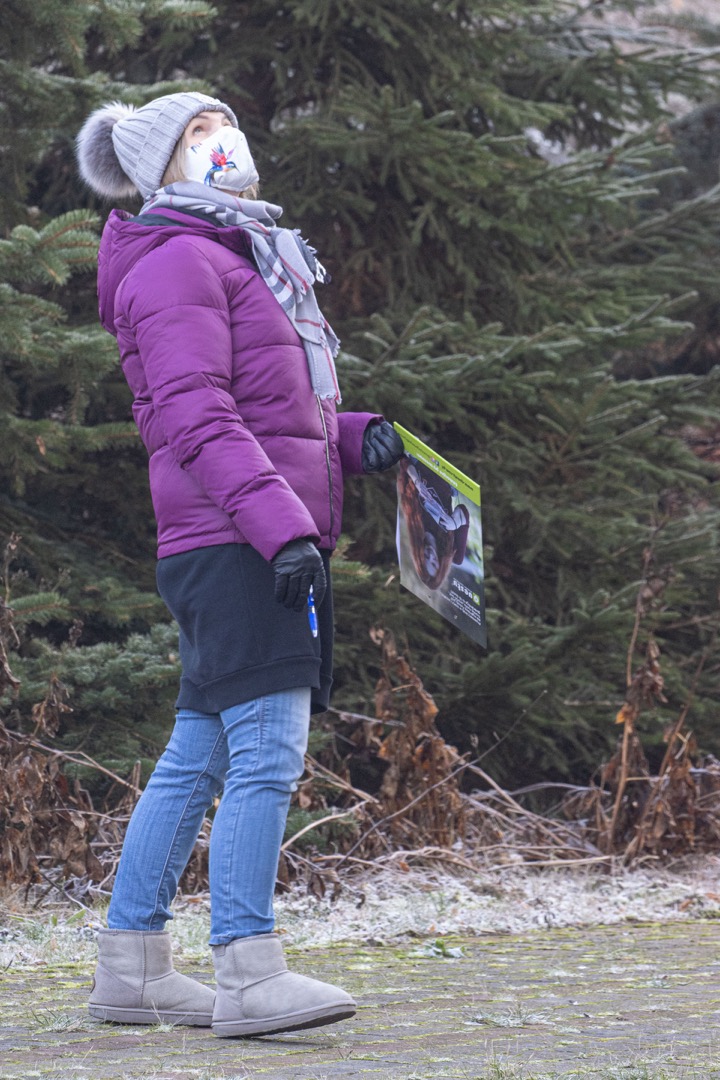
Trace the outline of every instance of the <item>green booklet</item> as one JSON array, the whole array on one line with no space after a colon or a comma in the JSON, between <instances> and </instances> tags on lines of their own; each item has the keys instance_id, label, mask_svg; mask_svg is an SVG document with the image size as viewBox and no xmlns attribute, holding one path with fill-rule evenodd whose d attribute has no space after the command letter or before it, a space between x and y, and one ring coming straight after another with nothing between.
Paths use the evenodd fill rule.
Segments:
<instances>
[{"instance_id":1,"label":"green booklet","mask_svg":"<svg viewBox=\"0 0 720 1080\"><path fill-rule=\"evenodd\" d=\"M398 481L397 547L402 585L413 593L483 647L488 647L485 618L480 486L398 423L393 426L403 441L405 453L399 464Z\"/></svg>"}]
</instances>

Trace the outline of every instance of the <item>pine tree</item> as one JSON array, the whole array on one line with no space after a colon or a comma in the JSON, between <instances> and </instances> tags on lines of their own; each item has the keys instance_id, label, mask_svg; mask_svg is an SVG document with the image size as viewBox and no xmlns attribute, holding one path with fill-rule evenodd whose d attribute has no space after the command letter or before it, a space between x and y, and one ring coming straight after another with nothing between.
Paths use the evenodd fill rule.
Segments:
<instances>
[{"instance_id":1,"label":"pine tree","mask_svg":"<svg viewBox=\"0 0 720 1080\"><path fill-rule=\"evenodd\" d=\"M158 54L173 53L177 41L191 41L212 10L204 3L161 1L92 5L80 0L42 0L31 6L14 2L4 5L0 59L3 83L4 135L0 197L4 232L0 244L0 413L3 435L0 447L0 539L5 550L4 601L10 610L5 626L10 668L20 682L19 697L5 689L3 716L13 727L28 728L32 703L43 698L48 679L56 672L65 680L72 711L65 713L57 741L70 747L80 744L128 767L138 755L157 754L162 724L170 726L177 674L175 633L154 589L154 527L146 477L146 455L130 415L130 396L119 368L116 343L99 327L94 290L100 209L81 187L74 159L74 135L92 107L117 96L145 100L177 84L129 85L116 58L147 34ZM135 710L128 709L127 686L135 687Z\"/></svg>"},{"instance_id":2,"label":"pine tree","mask_svg":"<svg viewBox=\"0 0 720 1080\"><path fill-rule=\"evenodd\" d=\"M346 526L355 554L373 567L375 587L343 578L340 583L338 697L360 710L369 707L375 670L372 646L358 647L358 634L374 622L385 622L405 638L441 707L441 725L465 746L473 733L485 749L512 729L491 760L506 779L577 774L578 763L596 761L614 735L611 721L624 693L626 658L649 548L664 589L642 630L660 637L669 702L654 719L654 737L688 698L698 660L714 638L717 614L712 574L718 524L712 467L697 460L679 435L689 425L709 425L717 419L717 373L701 378L654 377L647 358L688 332L698 296L718 294L717 188L681 193L663 204L659 194L682 173L682 155L674 152L668 92L699 102L718 90L710 50L690 38L680 42L648 27L618 29L612 16L648 7L639 4L396 2L222 3L215 24L214 76L220 91L232 98L259 158L265 193L306 229L336 278L324 302L345 339L341 370L347 406L375 407L420 433L484 484L491 652L485 658L400 589L393 574L393 484L352 482ZM706 668L694 691L693 719L705 745L715 746L710 720L717 676ZM639 356L641 379L625 377Z\"/></svg>"},{"instance_id":3,"label":"pine tree","mask_svg":"<svg viewBox=\"0 0 720 1080\"><path fill-rule=\"evenodd\" d=\"M180 83L212 90L232 104L256 154L265 196L285 206L284 224L302 227L335 278L319 299L345 343L340 365L345 408L378 408L433 444L483 484L490 650L486 657L398 586L394 559L393 477L351 481L345 523L350 557L368 566L366 574L337 562L338 651L336 703L370 713L377 658L366 632L376 622L393 628L439 704L441 728L466 748L475 736L499 779L514 783L549 775L582 778L614 739L612 720L624 697L628 646L641 608L638 648L650 632L659 640L668 701L652 719L654 738L692 695L691 723L705 749L717 746L711 722L718 687L715 661L717 509L716 467L695 457L682 433L718 422L717 370L682 376L652 360L683 340L720 283L717 187L682 188L682 139L668 109L668 93L685 95L688 109L718 92L706 36L667 39L655 28L617 28L616 16L649 7L631 2L588 4L572 0L389 0L218 0L212 12L196 3L57 5L42 0L5 59L17 132L11 181L3 186L10 223L58 237L56 214L101 209L76 184L70 140L90 107L114 95L139 103ZM78 710L64 737L100 741L98 713L107 710L120 727L131 705L121 688L126 649L140 669L136 701L162 723L151 679L170 685L174 653L164 627L126 641L119 616L150 595L152 543L142 455L128 428L127 397L112 362L113 346L91 328L90 275L73 295L8 269L18 328L30 303L43 333L27 332L39 355L8 354L0 403L19 433L16 466L25 492L9 497L7 527L24 530L17 514L35 515L25 540L46 556L40 576L52 585L51 561L69 550L82 597L61 581L56 595L69 598L66 624L95 602L88 645L62 645L29 623L22 662L29 688L58 660ZM29 273L34 232L8 238L26 256L22 274ZM125 626L142 632L162 615L137 610ZM50 94L60 103L52 129L43 114ZM82 243L91 218L73 219ZM95 546L76 560L80 535ZM51 366L58 355L77 357L75 365ZM110 580L121 599L105 604ZM63 31L47 44L53 18ZM150 733L137 752L151 757ZM107 490L109 459L117 487Z\"/></svg>"}]
</instances>

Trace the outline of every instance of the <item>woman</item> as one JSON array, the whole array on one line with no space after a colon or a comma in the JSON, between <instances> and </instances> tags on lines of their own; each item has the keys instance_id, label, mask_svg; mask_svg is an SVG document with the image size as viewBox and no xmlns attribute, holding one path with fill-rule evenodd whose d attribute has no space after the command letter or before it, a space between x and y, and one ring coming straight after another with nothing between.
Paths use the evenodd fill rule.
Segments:
<instances>
[{"instance_id":1,"label":"woman","mask_svg":"<svg viewBox=\"0 0 720 1080\"><path fill-rule=\"evenodd\" d=\"M236 117L226 103L189 91L159 98L136 110L115 102L93 112L77 138L81 176L99 195L116 198L139 192L146 202L138 216L113 210L103 233L99 256L99 312L104 327L117 337L123 368L134 397L133 413L150 457L150 484L158 528L158 589L179 625L182 674L174 732L132 816L98 953L99 958L89 1011L103 1020L210 1025L217 1036L266 1034L329 1023L354 1014L355 1002L339 988L288 972L274 928L272 896L289 799L303 768L310 712L326 708L331 683L332 619L329 560L341 526L342 474L381 471L397 463L403 448L391 425L373 414L335 412L340 399L334 362L339 342L318 309L313 286L325 273L298 233L277 227L280 208L256 199L258 174ZM173 970L166 924L176 889L207 810L222 790L210 841L211 938L218 994Z\"/></svg>"}]
</instances>

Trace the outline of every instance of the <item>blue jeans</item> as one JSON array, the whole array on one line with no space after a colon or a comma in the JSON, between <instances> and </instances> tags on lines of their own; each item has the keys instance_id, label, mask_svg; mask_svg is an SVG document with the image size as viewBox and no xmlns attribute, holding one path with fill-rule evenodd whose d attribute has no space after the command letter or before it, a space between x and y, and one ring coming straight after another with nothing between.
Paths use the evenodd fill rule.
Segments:
<instances>
[{"instance_id":1,"label":"blue jeans","mask_svg":"<svg viewBox=\"0 0 720 1080\"><path fill-rule=\"evenodd\" d=\"M162 930L171 916L170 907L206 813L216 795L223 794L212 825L210 843L211 945L227 944L236 938L271 932L274 926L272 899L290 797L303 770L310 715L310 689L304 687L273 693L214 714L179 709L173 733L134 811L128 827L108 913L109 929Z\"/></svg>"}]
</instances>

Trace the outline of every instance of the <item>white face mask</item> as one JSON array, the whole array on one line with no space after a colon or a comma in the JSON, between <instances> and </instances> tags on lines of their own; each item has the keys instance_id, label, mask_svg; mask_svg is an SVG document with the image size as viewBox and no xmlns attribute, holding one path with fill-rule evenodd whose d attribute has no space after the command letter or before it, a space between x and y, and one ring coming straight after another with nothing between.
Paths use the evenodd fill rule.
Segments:
<instances>
[{"instance_id":1,"label":"white face mask","mask_svg":"<svg viewBox=\"0 0 720 1080\"><path fill-rule=\"evenodd\" d=\"M217 131L189 148L185 155L185 173L188 180L195 181L234 192L241 192L258 181L259 177L244 134L235 127L224 126Z\"/></svg>"}]
</instances>

